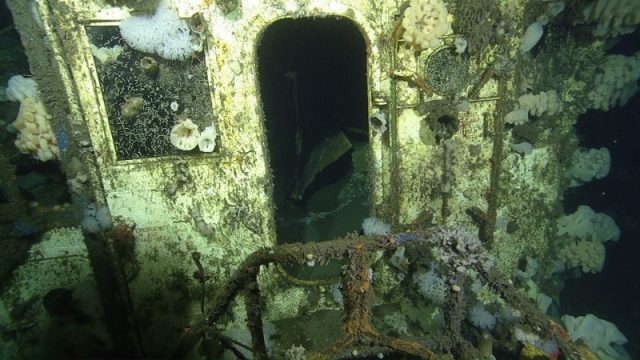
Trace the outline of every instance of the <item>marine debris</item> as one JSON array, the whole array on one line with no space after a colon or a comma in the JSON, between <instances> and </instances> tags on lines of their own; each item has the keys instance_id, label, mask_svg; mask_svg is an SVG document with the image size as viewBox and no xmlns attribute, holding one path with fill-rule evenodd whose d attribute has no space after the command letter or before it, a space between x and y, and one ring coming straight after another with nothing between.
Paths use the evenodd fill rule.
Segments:
<instances>
[{"instance_id":1,"label":"marine debris","mask_svg":"<svg viewBox=\"0 0 640 360\"><path fill-rule=\"evenodd\" d=\"M220 337L223 346L232 347L235 354L239 353L235 343L221 334L219 326L234 300L241 294L245 296L248 326L252 336L251 349L256 359L268 359L264 337L260 289L257 280L261 267L273 264L305 264L311 256L315 266L321 266L336 258L348 262L343 268L341 290L345 313L342 326L345 335L343 339L324 349L306 354L306 359L340 359L397 354L423 359L438 359L448 354L457 359L472 359L482 357L481 347L486 346L483 341L476 341L465 321L472 284L478 282L497 295L514 316L510 325L516 337L525 333L553 346L568 358L576 358L577 348L556 323L543 314L507 277L496 270L487 251L477 237L459 228L436 227L423 231L408 232L377 236L360 236L352 234L340 239L317 243L289 244L258 250L247 257L232 276L218 289L210 308L199 321L185 331L172 358L183 358L204 338ZM375 252L382 251L388 255L395 252L400 247L404 247L404 255L412 266L426 262L437 262L448 278L443 308L445 312L442 331L420 337L404 334L400 337L388 336L376 330L372 324L373 285L369 260Z\"/></svg>"}]
</instances>

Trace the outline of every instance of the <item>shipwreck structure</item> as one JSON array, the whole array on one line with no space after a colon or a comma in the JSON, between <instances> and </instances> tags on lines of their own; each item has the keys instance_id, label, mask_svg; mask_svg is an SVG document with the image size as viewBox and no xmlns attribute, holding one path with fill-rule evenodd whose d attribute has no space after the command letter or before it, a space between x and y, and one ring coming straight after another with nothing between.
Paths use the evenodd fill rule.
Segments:
<instances>
[{"instance_id":1,"label":"shipwreck structure","mask_svg":"<svg viewBox=\"0 0 640 360\"><path fill-rule=\"evenodd\" d=\"M638 25L638 9L598 9L600 1L557 1L431 0L402 2L387 0L186 0L164 1L126 0L8 0L33 74L9 85L21 103L20 150L42 160L59 161L68 179L73 204L31 250L28 261L17 270L2 297L3 328L43 340L51 311L39 308L16 315L11 309L34 306L54 288L71 288L73 300L96 298L93 351L152 357L187 354L182 331L196 327L201 344L194 353L215 358L216 347L205 332L242 358L250 347L257 357L295 358L299 344L316 354L336 340L314 324L334 318L338 335L344 311L354 317L341 328L355 341L324 356L363 357L394 352L425 358L490 356L497 351L519 353L522 346L552 352L522 334L554 341L572 357L575 350L557 324L547 322L535 301L548 304L560 291L550 280L558 262L585 272L600 270L605 255L602 243L619 235L612 219L585 206L580 219L590 218L604 238L581 237L575 216L563 214L561 199L565 189L608 174L609 158L605 151L581 149L573 128L578 116L591 108L604 109L624 103L635 91L638 56L607 55L606 41ZM478 259L454 264L441 256L457 246L483 250L492 264L484 269ZM455 343L418 344L400 338L437 333L441 316ZM514 319L524 314L521 327L500 319L498 327L472 321L472 313L494 317L506 308ZM7 353L38 354L40 348L19 335L6 345ZM427 277L444 290L449 300L419 299ZM240 284L248 284L248 297L231 303L220 293ZM453 243L416 233L433 227L453 232ZM427 247L402 253L403 233ZM44 120L51 128L26 134L30 123ZM218 306L214 323L200 320L212 304ZM365 234L378 234L374 240L346 234L359 231L365 217ZM236 274L239 264L258 266L253 274ZM57 219L53 209L40 209L43 215ZM595 241L600 246L595 253L585 249ZM366 351L364 337L376 346ZM374 328L394 335L384 338Z\"/></svg>"}]
</instances>

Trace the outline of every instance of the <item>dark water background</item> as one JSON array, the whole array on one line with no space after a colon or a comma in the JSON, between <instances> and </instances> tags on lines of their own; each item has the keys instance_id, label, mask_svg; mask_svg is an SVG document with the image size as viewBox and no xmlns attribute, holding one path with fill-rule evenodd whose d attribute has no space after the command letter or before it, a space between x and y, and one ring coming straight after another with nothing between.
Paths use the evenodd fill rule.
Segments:
<instances>
[{"instance_id":1,"label":"dark water background","mask_svg":"<svg viewBox=\"0 0 640 360\"><path fill-rule=\"evenodd\" d=\"M604 212L613 218L622 231L619 242L608 242L606 246L606 261L602 271L595 274L584 274L579 278L568 281L560 296L561 312L574 315L581 315L590 313L614 323L625 335L630 342L625 346L633 358L640 358L640 274L640 163L639 159L640 143L640 97L637 93L624 108L612 108L609 112L592 111L580 117L577 126L582 146L590 148L607 147L611 153L612 167L608 176L569 190L565 195L565 213L572 213L580 204L588 204L597 212Z\"/></svg>"}]
</instances>

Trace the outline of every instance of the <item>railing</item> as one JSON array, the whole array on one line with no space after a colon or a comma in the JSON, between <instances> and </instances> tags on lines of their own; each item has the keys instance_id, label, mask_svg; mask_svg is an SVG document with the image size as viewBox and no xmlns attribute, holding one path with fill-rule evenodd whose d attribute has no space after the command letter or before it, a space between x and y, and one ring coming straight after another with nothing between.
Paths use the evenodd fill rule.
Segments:
<instances>
[{"instance_id":1,"label":"railing","mask_svg":"<svg viewBox=\"0 0 640 360\"><path fill-rule=\"evenodd\" d=\"M325 264L330 260L341 259L347 262L342 275L342 290L345 315L343 321L344 338L326 349L306 355L306 359L338 359L397 354L422 359L438 359L438 354L450 353L457 359L481 358L480 351L463 334L463 322L465 318L465 291L473 280L465 273L449 268L450 284L444 306L445 322L441 333L427 338L395 338L378 333L371 324L371 313L372 285L368 260L375 251L393 252L398 246L405 246L405 254L411 263L428 256L432 248L449 246L449 254L461 253L461 241L450 236L443 241L443 234L457 234L444 228L435 228L431 231L402 233L394 235L369 237L349 235L344 238L325 242L301 244L289 244L259 250L249 255L214 298L213 305L201 321L185 331L172 358L184 358L203 337L217 337L241 359L245 358L235 346L235 342L221 334L216 328L216 324L228 310L233 300L242 292L246 298L247 323L252 337L251 349L256 359L268 359L263 333L260 291L257 279L261 266L275 263L282 265L304 264L313 261L316 266ZM533 330L543 338L555 340L568 359L575 352L574 346L559 327L538 310L533 301L524 297L508 278L499 273L492 267L488 268L481 260L471 265L481 282L497 293L510 306L521 314L513 323ZM481 257L487 254L485 248L467 247L466 253L476 252ZM456 263L454 258L445 267L451 267Z\"/></svg>"}]
</instances>

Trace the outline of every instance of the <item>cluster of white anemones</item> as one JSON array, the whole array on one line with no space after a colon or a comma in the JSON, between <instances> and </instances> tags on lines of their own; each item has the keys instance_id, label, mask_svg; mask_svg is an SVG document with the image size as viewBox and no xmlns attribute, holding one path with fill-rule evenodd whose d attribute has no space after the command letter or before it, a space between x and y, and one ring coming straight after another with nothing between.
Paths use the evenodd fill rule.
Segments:
<instances>
[{"instance_id":1,"label":"cluster of white anemones","mask_svg":"<svg viewBox=\"0 0 640 360\"><path fill-rule=\"evenodd\" d=\"M20 107L18 115L12 125L18 132L17 138L14 143L21 153L32 155L34 158L44 161L59 159L60 155L58 144L50 123L51 115L48 114L39 96L37 86L34 80L30 78L26 78L20 75L17 75L10 78L6 91L8 100L20 102Z\"/></svg>"},{"instance_id":2,"label":"cluster of white anemones","mask_svg":"<svg viewBox=\"0 0 640 360\"><path fill-rule=\"evenodd\" d=\"M419 49L426 49L438 47L442 42L440 38L452 29L448 20L448 12L446 6L442 0L411 0L410 5L405 11L402 25L405 30L403 37L405 41Z\"/></svg>"},{"instance_id":3,"label":"cluster of white anemones","mask_svg":"<svg viewBox=\"0 0 640 360\"><path fill-rule=\"evenodd\" d=\"M213 152L215 148L215 141L217 136L217 132L213 125L206 127L201 133L199 130L197 125L193 123L191 119L187 119L177 123L172 129L170 135L170 142L178 149L186 151L192 150L198 147L201 152Z\"/></svg>"}]
</instances>

